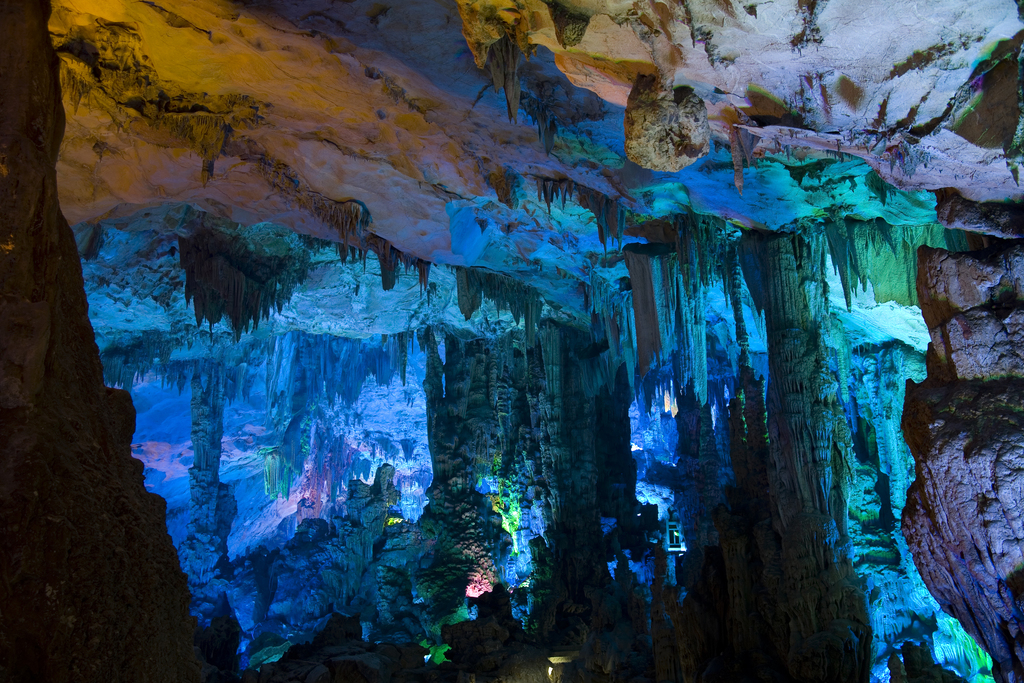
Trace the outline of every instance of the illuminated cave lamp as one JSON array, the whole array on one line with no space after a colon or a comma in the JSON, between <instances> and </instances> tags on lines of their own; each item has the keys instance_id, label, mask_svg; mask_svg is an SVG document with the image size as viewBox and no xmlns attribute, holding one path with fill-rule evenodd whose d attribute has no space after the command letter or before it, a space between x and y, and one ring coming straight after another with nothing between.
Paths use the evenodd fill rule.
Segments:
<instances>
[{"instance_id":1,"label":"illuminated cave lamp","mask_svg":"<svg viewBox=\"0 0 1024 683\"><path fill-rule=\"evenodd\" d=\"M667 550L669 552L680 553L685 551L685 546L681 532L679 522L675 521L668 521L666 528Z\"/></svg>"}]
</instances>

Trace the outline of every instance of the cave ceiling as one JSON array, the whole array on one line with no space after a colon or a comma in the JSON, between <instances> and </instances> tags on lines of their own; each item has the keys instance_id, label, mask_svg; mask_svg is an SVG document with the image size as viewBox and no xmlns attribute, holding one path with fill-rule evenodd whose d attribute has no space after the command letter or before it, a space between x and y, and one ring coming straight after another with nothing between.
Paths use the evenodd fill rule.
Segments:
<instances>
[{"instance_id":1,"label":"cave ceiling","mask_svg":"<svg viewBox=\"0 0 1024 683\"><path fill-rule=\"evenodd\" d=\"M304 235L402 254L402 263L478 266L535 287L556 317L585 324L599 280L613 283L625 276L618 243L670 241L673 217L683 213L718 216L725 221L723 234L738 236L742 230L790 230L842 218L912 227L936 222L935 191L988 202L1018 199L1014 145L1018 108L1015 60L1023 29L1015 6L1007 2L941 2L893 7L883 2L604 2L517 0L374 2L232 2L205 0L172 6L154 2L56 1L49 28L60 60L68 124L58 166L61 205L71 224L125 227L160 213L166 242L183 229L182 206L240 226L271 222ZM626 154L657 168L656 140L630 142L623 125L631 89L642 80L656 103L690 98L707 111L707 148L694 150L681 171L652 170L632 162ZM341 311L320 311L288 326L357 334L394 331L405 323L345 322ZM489 70L501 49L520 52L518 102L509 121L512 93L493 88ZM401 281L389 304L422 322L426 318L412 277ZM138 284L136 302L156 301ZM440 277L442 296L453 288Z\"/></svg>"}]
</instances>

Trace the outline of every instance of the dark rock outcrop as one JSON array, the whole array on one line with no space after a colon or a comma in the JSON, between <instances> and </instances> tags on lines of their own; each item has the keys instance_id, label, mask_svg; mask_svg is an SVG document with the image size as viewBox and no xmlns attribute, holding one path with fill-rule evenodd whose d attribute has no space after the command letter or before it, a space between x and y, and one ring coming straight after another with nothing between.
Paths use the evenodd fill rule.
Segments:
<instances>
[{"instance_id":1,"label":"dark rock outcrop","mask_svg":"<svg viewBox=\"0 0 1024 683\"><path fill-rule=\"evenodd\" d=\"M5 73L0 111L0 549L0 678L10 681L197 681L199 670L191 645L193 620L188 613L188 591L165 525L163 500L145 491L141 465L130 453L135 414L128 392L105 388L87 305L74 237L58 206L55 165L64 125L56 58L47 31L49 2L10 0L0 3L0 24L6 29L0 49L0 72Z\"/></svg>"},{"instance_id":2,"label":"dark rock outcrop","mask_svg":"<svg viewBox=\"0 0 1024 683\"><path fill-rule=\"evenodd\" d=\"M736 485L727 489L728 506L719 506L714 513L719 545L706 547L699 577L681 605L667 599L665 608L678 634L671 653L657 653L656 669L674 670L665 662L677 657L679 680L736 680L766 672L777 680L798 681L866 682L870 676L871 634L865 597L854 578L846 529L849 433L835 375L826 285L817 264L823 263L823 238L803 235L750 236L744 246L744 269L756 304L765 311L770 374L765 407L760 386L748 364L744 342L741 346L740 390L730 405L730 438ZM746 338L741 325L736 337Z\"/></svg>"},{"instance_id":3,"label":"dark rock outcrop","mask_svg":"<svg viewBox=\"0 0 1024 683\"><path fill-rule=\"evenodd\" d=\"M1024 484L1024 363L1020 354L1021 330L1016 322L1024 312L1024 289L1021 278L1024 250L1018 243L964 254L925 248L919 250L918 289L922 310L933 338L927 356L928 378L920 384L908 384L902 422L905 436L916 461L916 478L909 491L903 515L903 531L926 585L945 611L955 616L994 660L993 675L1001 683L1024 681L1024 624L1019 607L1024 599L1024 538L1019 505Z\"/></svg>"},{"instance_id":4,"label":"dark rock outcrop","mask_svg":"<svg viewBox=\"0 0 1024 683\"><path fill-rule=\"evenodd\" d=\"M210 625L197 634L195 641L195 645L207 665L228 673L233 673L238 669L239 659L237 653L240 642L241 629L237 621L232 616L222 615L212 619Z\"/></svg>"},{"instance_id":5,"label":"dark rock outcrop","mask_svg":"<svg viewBox=\"0 0 1024 683\"><path fill-rule=\"evenodd\" d=\"M894 653L889 657L888 664L891 683L960 683L964 680L935 663L928 648L911 643L905 643L902 647L900 653L902 659Z\"/></svg>"}]
</instances>

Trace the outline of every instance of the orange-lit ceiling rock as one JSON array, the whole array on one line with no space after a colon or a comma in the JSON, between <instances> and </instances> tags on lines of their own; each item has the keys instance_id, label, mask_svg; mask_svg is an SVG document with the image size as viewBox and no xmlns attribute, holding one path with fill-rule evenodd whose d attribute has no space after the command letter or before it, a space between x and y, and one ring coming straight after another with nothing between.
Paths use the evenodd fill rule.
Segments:
<instances>
[{"instance_id":1,"label":"orange-lit ceiling rock","mask_svg":"<svg viewBox=\"0 0 1024 683\"><path fill-rule=\"evenodd\" d=\"M496 194L487 186L487 176L511 164L522 174L557 175L612 195L615 191L593 164L576 168L547 157L530 127L506 123L493 107L473 102L484 80L470 59L450 60L462 49L456 10L426 1L401 18L396 10L355 13L372 44L363 48L345 37L354 35L316 3L243 7L220 0L202 0L168 10L153 2L70 0L55 4L50 28L61 58L68 126L59 166L62 206L72 223L162 203L186 202L244 223L272 220L321 237L335 237L313 207L355 199L364 203L374 218L373 232L400 245L404 251L432 261L459 263L461 258L450 251L446 203ZM416 55L422 55L428 74L408 65ZM397 18L410 22L396 31ZM398 43L398 58L388 53ZM295 11L284 17L276 9Z\"/></svg>"},{"instance_id":2,"label":"orange-lit ceiling rock","mask_svg":"<svg viewBox=\"0 0 1024 683\"><path fill-rule=\"evenodd\" d=\"M862 157L886 179L904 188L955 188L971 199L1000 199L1019 195L1006 163L1005 134L988 134L994 120L1018 120L1013 97L995 97L991 113L979 103L975 82L1005 72L1020 43L1021 23L1011 2L946 0L893 8L880 0L776 1L691 0L682 3L584 0L415 0L390 6L380 2L307 0L238 3L214 0L177 4L120 0L56 0L50 28L62 59L68 127L59 167L62 206L72 222L126 214L157 204L184 202L241 222L273 221L337 240L338 216L355 215L363 204L373 217L372 231L411 255L438 263L465 263L467 250L451 243L450 218L464 209L484 216L503 229L486 233L502 248L484 252L485 266L506 272L536 275L538 263L581 280L592 265L595 239L575 249L565 230L579 230L540 211L536 202L503 206L500 179L510 167L518 176L573 180L646 215L658 212L633 190L649 179L622 162L622 110L637 75L655 76L664 89L686 85L708 104L714 142L727 146L740 129L750 131L754 158L795 147L821 156L841 152ZM487 92L488 75L477 67L503 35L532 56L520 71L537 90L559 90L559 119L585 127L547 155L531 127L505 121L503 103ZM709 182L717 161L677 176L657 176L660 184L676 182L692 204L747 225L766 224L756 217L773 198L770 186L738 203L731 187ZM573 89L544 64L554 64L570 81L602 97Z\"/></svg>"}]
</instances>

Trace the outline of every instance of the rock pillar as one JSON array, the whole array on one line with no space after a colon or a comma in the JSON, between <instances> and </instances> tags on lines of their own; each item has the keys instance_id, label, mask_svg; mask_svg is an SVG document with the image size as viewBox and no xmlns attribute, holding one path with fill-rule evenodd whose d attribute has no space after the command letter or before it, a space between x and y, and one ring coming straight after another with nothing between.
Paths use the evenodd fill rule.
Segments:
<instances>
[{"instance_id":1,"label":"rock pillar","mask_svg":"<svg viewBox=\"0 0 1024 683\"><path fill-rule=\"evenodd\" d=\"M476 487L478 459L492 458L497 418L494 407L493 360L482 340L463 342L448 334L445 345L445 361L441 360L433 333L429 328L423 335L421 344L428 354L424 386L428 411L428 441L432 459L433 482L427 490L428 505L420 522L425 532L436 539L433 562L417 579L435 618L440 619L455 611L466 597L476 597L491 589L497 578L489 550L499 534L488 521L490 506Z\"/></svg>"},{"instance_id":2,"label":"rock pillar","mask_svg":"<svg viewBox=\"0 0 1024 683\"><path fill-rule=\"evenodd\" d=\"M830 368L830 314L824 272L824 241L822 237L793 234L751 238L755 268L747 273L752 293L760 286L763 290L770 373L767 395L769 454L768 476L773 529L781 540L781 578L777 586L779 609L787 615L788 641L785 658L790 675L800 681L867 681L870 673L870 632L864 595L854 582L847 535L847 484L851 441L835 374Z\"/></svg>"},{"instance_id":3,"label":"rock pillar","mask_svg":"<svg viewBox=\"0 0 1024 683\"><path fill-rule=\"evenodd\" d=\"M195 610L205 617L224 615L214 613L223 607L220 595L228 589L223 580L218 581L218 565L230 573L227 555L227 540L238 508L231 488L219 480L225 396L225 370L218 362L196 366L191 381L191 431L194 460L189 472L190 497L188 534L179 551L183 567L188 575Z\"/></svg>"},{"instance_id":4,"label":"rock pillar","mask_svg":"<svg viewBox=\"0 0 1024 683\"><path fill-rule=\"evenodd\" d=\"M58 64L47 30L49 3L39 0L0 0L0 70L4 81L0 104L0 549L0 680L90 683L123 680L161 682L198 681L198 666L192 650L193 621L189 615L187 586L165 527L165 501L145 491L142 464L130 456L135 414L128 392L104 388L74 237L58 206L55 166L64 127Z\"/></svg>"}]
</instances>

